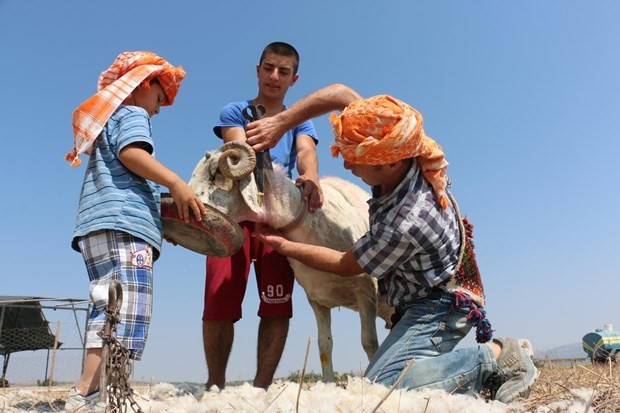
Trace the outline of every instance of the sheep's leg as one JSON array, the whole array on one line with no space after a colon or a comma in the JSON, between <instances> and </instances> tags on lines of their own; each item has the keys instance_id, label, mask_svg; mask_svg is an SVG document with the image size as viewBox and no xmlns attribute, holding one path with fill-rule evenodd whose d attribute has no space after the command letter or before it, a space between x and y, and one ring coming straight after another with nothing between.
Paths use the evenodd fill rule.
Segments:
<instances>
[{"instance_id":1,"label":"sheep's leg","mask_svg":"<svg viewBox=\"0 0 620 413\"><path fill-rule=\"evenodd\" d=\"M314 312L317 323L319 352L323 378L323 382L333 382L335 381L333 369L332 356L333 341L331 331L331 309L325 307L308 297L308 300Z\"/></svg>"},{"instance_id":2,"label":"sheep's leg","mask_svg":"<svg viewBox=\"0 0 620 413\"><path fill-rule=\"evenodd\" d=\"M358 298L358 302L361 325L361 340L363 348L367 355L369 361L372 359L377 350L379 345L378 342L376 326L377 308L377 304L376 295L364 297Z\"/></svg>"}]
</instances>

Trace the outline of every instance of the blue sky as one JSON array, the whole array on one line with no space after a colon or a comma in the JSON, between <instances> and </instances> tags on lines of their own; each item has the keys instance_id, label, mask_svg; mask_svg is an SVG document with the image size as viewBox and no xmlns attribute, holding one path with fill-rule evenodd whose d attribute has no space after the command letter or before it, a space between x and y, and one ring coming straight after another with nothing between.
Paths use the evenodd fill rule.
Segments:
<instances>
[{"instance_id":1,"label":"blue sky","mask_svg":"<svg viewBox=\"0 0 620 413\"><path fill-rule=\"evenodd\" d=\"M614 1L523 1L519 2L395 1L272 1L266 2L62 1L0 0L0 97L0 132L3 144L0 178L2 185L0 255L0 294L87 298L87 278L81 256L69 248L84 168L72 169L62 158L72 145L71 112L96 90L97 77L122 51L152 50L188 72L175 103L152 120L158 159L187 180L203 153L220 145L210 129L224 103L256 96L255 66L264 45L277 40L294 44L301 54L300 79L287 96L288 105L319 87L338 82L348 84L365 96L390 93L422 111L427 134L443 145L457 200L474 225L476 250L487 294L489 316L498 336L529 337L538 349L578 342L585 333L609 323L619 326L618 219L618 115L620 108L620 55L618 51L620 4ZM135 379L204 381L207 377L200 334L205 257L168 244L155 267L155 307L151 331L143 361L136 364ZM243 319L237 324L235 345L229 365L228 379L250 379L254 373L257 301L253 282L248 286ZM356 313L343 309L333 311L334 361L336 371L361 371L367 364L359 339L359 323ZM302 367L308 337L316 337L315 321L302 289L297 285L290 336L277 376L283 376ZM314 121L318 131L321 175L337 175L364 185L342 168L342 161L330 157L331 128L325 116ZM320 371L317 347L312 343L308 370Z\"/></svg>"}]
</instances>

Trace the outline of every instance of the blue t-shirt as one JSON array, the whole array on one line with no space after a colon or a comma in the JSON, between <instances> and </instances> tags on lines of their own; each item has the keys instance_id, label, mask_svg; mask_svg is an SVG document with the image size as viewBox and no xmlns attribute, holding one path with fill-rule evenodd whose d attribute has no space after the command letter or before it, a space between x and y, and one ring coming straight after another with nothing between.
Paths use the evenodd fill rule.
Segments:
<instances>
[{"instance_id":1,"label":"blue t-shirt","mask_svg":"<svg viewBox=\"0 0 620 413\"><path fill-rule=\"evenodd\" d=\"M296 150L296 138L300 135L307 135L313 138L316 144L318 142L317 135L314 127L312 121L308 120L286 132L274 148L269 149L271 159L284 167L289 177L292 177L292 172L295 168L297 155ZM223 109L218 120L213 128L214 133L220 138L222 138L221 127L239 127L244 128L250 122L243 115L243 110L252 103L251 99L246 101L229 103Z\"/></svg>"},{"instance_id":2,"label":"blue t-shirt","mask_svg":"<svg viewBox=\"0 0 620 413\"><path fill-rule=\"evenodd\" d=\"M114 112L93 144L81 191L72 247L78 252L77 238L99 230L116 230L126 232L147 242L154 247L154 259L158 257L161 250L162 238L162 227L159 209L160 201L160 186L135 174L126 168L119 159L120 150L130 144L140 142L148 152L154 155L154 147L151 135L151 124L149 115L143 108L134 106L122 106Z\"/></svg>"}]
</instances>

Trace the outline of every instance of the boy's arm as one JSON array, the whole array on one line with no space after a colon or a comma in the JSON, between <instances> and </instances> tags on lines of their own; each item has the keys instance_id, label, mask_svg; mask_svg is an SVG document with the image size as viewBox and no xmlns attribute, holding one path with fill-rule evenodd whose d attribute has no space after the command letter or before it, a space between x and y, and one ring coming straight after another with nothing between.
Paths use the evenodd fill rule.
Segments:
<instances>
[{"instance_id":1,"label":"boy's arm","mask_svg":"<svg viewBox=\"0 0 620 413\"><path fill-rule=\"evenodd\" d=\"M225 143L233 141L238 141L245 142L246 140L245 130L241 127L233 126L228 127L221 127L221 131L222 139Z\"/></svg>"},{"instance_id":2,"label":"boy's arm","mask_svg":"<svg viewBox=\"0 0 620 413\"><path fill-rule=\"evenodd\" d=\"M354 101L362 98L354 89L342 84L334 84L318 90L303 98L291 106L286 110L274 116L264 118L254 122L249 123L246 128L247 143L252 146L255 151L260 151L274 147L286 131L302 123L303 121L314 118L334 110L341 110Z\"/></svg>"},{"instance_id":3,"label":"boy's arm","mask_svg":"<svg viewBox=\"0 0 620 413\"><path fill-rule=\"evenodd\" d=\"M201 201L194 192L181 178L158 161L145 150L140 143L135 143L128 145L121 150L119 156L121 163L135 174L164 186L168 188L177 207L180 218L189 223L191 215L189 212L190 208L196 218L206 215L206 209Z\"/></svg>"},{"instance_id":4,"label":"boy's arm","mask_svg":"<svg viewBox=\"0 0 620 413\"><path fill-rule=\"evenodd\" d=\"M302 187L303 198L308 201L308 211L313 212L322 207L323 201L323 194L320 186L318 174L318 159L316 149L316 145L313 138L307 135L299 135L296 139L297 162L298 176L295 183L298 187Z\"/></svg>"}]
</instances>

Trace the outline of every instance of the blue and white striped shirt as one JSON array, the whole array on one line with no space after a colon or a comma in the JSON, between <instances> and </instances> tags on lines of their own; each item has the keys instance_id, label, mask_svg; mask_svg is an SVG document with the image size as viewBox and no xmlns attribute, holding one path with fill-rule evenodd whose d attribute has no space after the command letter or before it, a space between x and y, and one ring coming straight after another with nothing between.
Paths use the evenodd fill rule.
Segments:
<instances>
[{"instance_id":1,"label":"blue and white striped shirt","mask_svg":"<svg viewBox=\"0 0 620 413\"><path fill-rule=\"evenodd\" d=\"M77 238L92 232L105 229L126 232L151 244L155 248L154 259L158 257L161 250L162 238L162 227L159 209L160 201L160 186L131 172L120 162L119 155L121 150L129 144L141 143L148 152L154 155L154 147L151 135L151 125L149 115L143 108L132 106L121 106L110 118L100 135L95 140L89 160L82 187L72 246L78 252Z\"/></svg>"},{"instance_id":2,"label":"blue and white striped shirt","mask_svg":"<svg viewBox=\"0 0 620 413\"><path fill-rule=\"evenodd\" d=\"M424 178L415 160L412 167L404 179L392 193L379 198L369 199L370 229L352 248L356 260L366 273L377 278L383 277L388 287L388 303L394 306L427 296L433 288L447 282L454 273L458 260L460 245L460 231L455 211L452 206L444 210L437 201L431 186Z\"/></svg>"}]
</instances>

